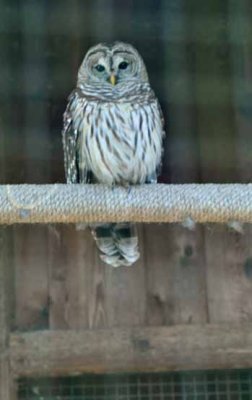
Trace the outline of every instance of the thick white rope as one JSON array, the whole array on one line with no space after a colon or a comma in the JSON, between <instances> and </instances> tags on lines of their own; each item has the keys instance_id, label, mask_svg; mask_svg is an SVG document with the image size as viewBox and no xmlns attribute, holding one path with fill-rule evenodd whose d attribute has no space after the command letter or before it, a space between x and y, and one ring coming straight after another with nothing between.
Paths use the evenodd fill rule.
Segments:
<instances>
[{"instance_id":1,"label":"thick white rope","mask_svg":"<svg viewBox=\"0 0 252 400\"><path fill-rule=\"evenodd\" d=\"M213 222L225 223L240 222L252 222L252 184L192 184L170 185L159 184L136 186L129 189L121 187L110 188L104 185L88 185L78 184L72 185L60 184L52 185L0 185L0 224L29 223L75 223L120 222L124 221L133 222L178 222L185 223L189 221L202 223Z\"/></svg>"}]
</instances>

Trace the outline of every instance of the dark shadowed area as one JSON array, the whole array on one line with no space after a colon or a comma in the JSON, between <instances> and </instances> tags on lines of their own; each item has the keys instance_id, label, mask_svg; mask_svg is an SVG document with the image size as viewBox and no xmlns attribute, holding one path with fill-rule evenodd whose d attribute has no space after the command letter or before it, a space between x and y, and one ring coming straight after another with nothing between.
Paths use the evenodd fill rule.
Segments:
<instances>
[{"instance_id":1,"label":"dark shadowed area","mask_svg":"<svg viewBox=\"0 0 252 400\"><path fill-rule=\"evenodd\" d=\"M64 181L61 141L62 114L66 105L66 99L75 84L78 67L88 47L99 42L120 40L129 42L136 46L143 56L148 68L151 82L160 100L165 115L167 135L161 180L167 182L216 182L247 181L251 179L252 146L249 134L252 124L252 23L252 6L250 0L213 0L205 2L193 0L148 0L144 1L62 0L35 2L31 0L24 2L18 0L2 1L1 9L0 40L2 57L1 68L0 104L1 126L1 183L48 182Z\"/></svg>"}]
</instances>

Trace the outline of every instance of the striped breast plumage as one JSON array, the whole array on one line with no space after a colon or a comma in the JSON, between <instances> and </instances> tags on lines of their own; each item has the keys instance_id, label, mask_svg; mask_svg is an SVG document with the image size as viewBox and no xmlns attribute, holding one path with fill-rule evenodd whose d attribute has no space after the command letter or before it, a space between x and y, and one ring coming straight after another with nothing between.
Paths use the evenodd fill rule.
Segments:
<instances>
[{"instance_id":1,"label":"striped breast plumage","mask_svg":"<svg viewBox=\"0 0 252 400\"><path fill-rule=\"evenodd\" d=\"M160 163L161 158L163 129L160 117L160 113L158 104L155 98L139 104L126 101L119 102L90 100L85 98L79 100L80 104L75 109L75 119L76 128L82 132L79 139L79 164L87 165L94 175L98 182L109 184L137 184L144 183L156 170Z\"/></svg>"}]
</instances>

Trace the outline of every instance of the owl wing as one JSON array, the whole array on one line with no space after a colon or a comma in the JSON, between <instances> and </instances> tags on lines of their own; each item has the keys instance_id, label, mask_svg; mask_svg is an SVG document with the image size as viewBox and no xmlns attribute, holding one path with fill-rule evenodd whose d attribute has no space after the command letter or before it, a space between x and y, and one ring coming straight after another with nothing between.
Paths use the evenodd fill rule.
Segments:
<instances>
[{"instance_id":1,"label":"owl wing","mask_svg":"<svg viewBox=\"0 0 252 400\"><path fill-rule=\"evenodd\" d=\"M63 124L62 137L63 141L64 161L65 172L67 183L87 183L89 180L89 172L86 165L82 161L80 166L79 157L79 140L82 133L80 129L80 123L78 129L75 127L79 125L74 122L74 115L76 115L75 111L78 109L78 111L80 119L84 117L81 115L82 109L81 104L81 100L76 90L70 94L69 99L63 118Z\"/></svg>"},{"instance_id":2,"label":"owl wing","mask_svg":"<svg viewBox=\"0 0 252 400\"><path fill-rule=\"evenodd\" d=\"M148 184L157 183L158 177L161 173L162 165L161 161L160 163L152 173L153 174L148 175L146 179L146 183ZM157 98L155 96L156 109L157 113L156 117L159 118L160 122L161 122L162 136L163 137L165 136L165 132L164 128L165 126L165 122L162 110L159 102Z\"/></svg>"}]
</instances>

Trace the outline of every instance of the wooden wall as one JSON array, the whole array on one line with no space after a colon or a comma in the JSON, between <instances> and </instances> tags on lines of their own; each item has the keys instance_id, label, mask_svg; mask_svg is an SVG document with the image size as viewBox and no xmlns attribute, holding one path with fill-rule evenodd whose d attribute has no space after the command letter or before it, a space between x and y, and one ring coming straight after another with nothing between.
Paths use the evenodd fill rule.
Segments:
<instances>
[{"instance_id":1,"label":"wooden wall","mask_svg":"<svg viewBox=\"0 0 252 400\"><path fill-rule=\"evenodd\" d=\"M230 231L227 227L221 226L198 227L191 233L181 226L161 225L140 226L141 240L141 259L134 267L115 269L105 266L99 259L96 248L89 232L76 231L75 226L18 226L14 232L14 259L16 271L15 278L16 297L15 328L19 331L29 331L47 329L85 329L145 326L168 326L180 324L252 322L252 304L251 300L252 284L252 252L250 243L251 227L246 227L243 235Z\"/></svg>"},{"instance_id":2,"label":"wooden wall","mask_svg":"<svg viewBox=\"0 0 252 400\"><path fill-rule=\"evenodd\" d=\"M168 183L197 182L251 182L252 160L252 142L251 138L252 118L252 31L252 8L249 0L213 0L205 1L195 0L95 1L68 0L36 3L29 0L25 2L14 1L10 6L4 1L2 7L1 44L4 56L2 67L0 109L1 183L43 183L64 182L63 159L61 140L62 114L66 105L66 98L74 86L78 67L89 46L101 41L124 40L136 45L146 61L152 85L158 95L165 115L167 132L161 181ZM173 326L207 324L252 323L252 228L245 225L243 236L224 226L198 226L191 232L180 226L160 224L140 226L141 259L133 268L113 269L106 266L100 261L93 241L88 231L77 231L74 226L16 226L8 229L12 247L11 263L14 263L15 303L11 328L16 332L51 330Z\"/></svg>"}]
</instances>

